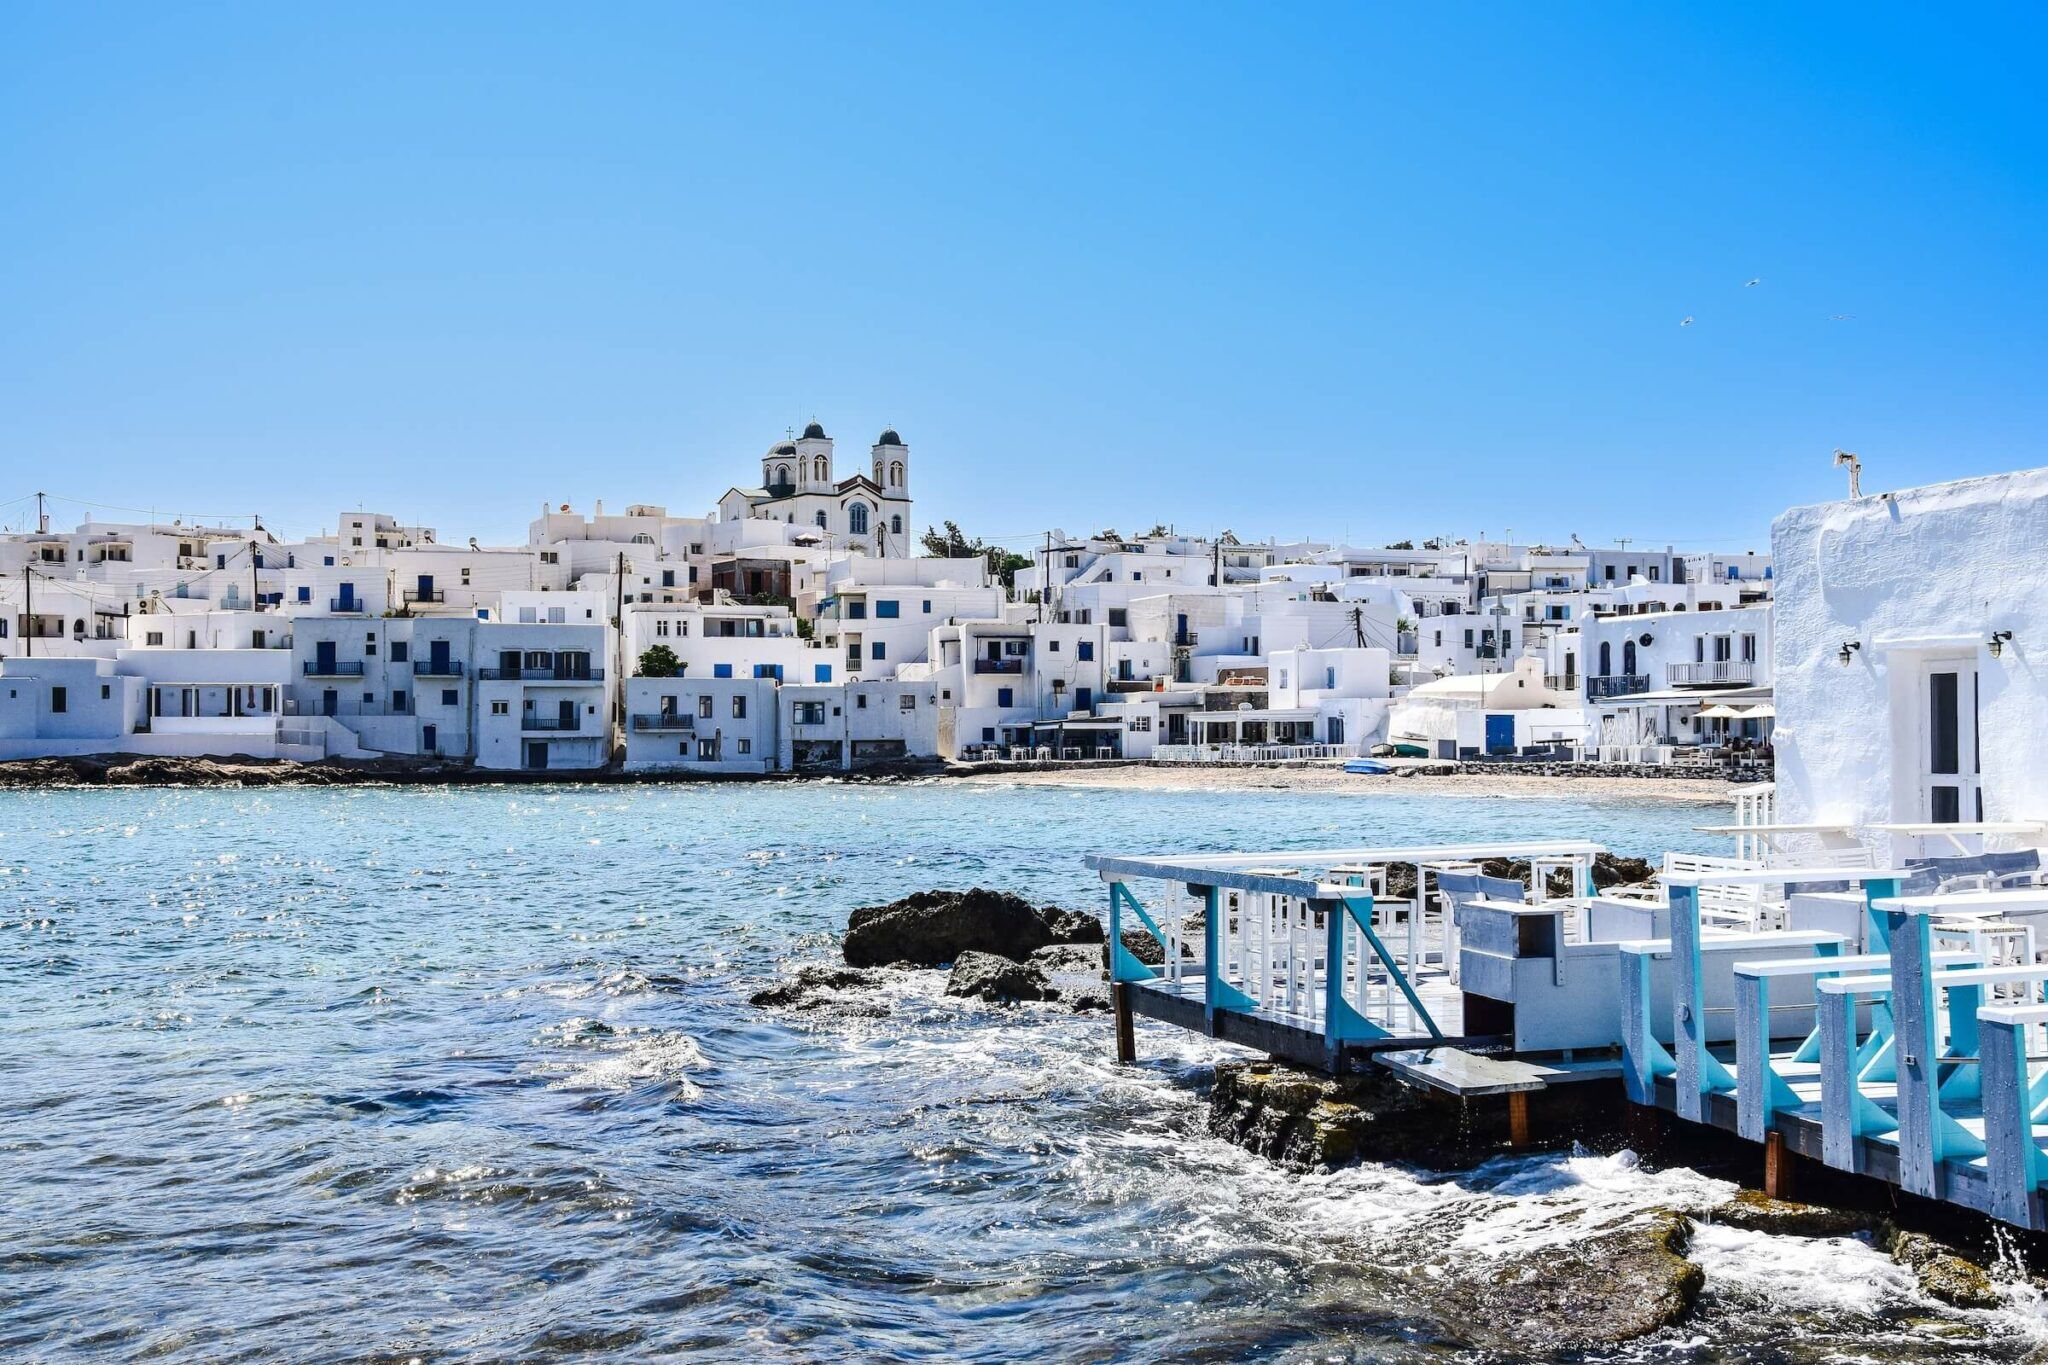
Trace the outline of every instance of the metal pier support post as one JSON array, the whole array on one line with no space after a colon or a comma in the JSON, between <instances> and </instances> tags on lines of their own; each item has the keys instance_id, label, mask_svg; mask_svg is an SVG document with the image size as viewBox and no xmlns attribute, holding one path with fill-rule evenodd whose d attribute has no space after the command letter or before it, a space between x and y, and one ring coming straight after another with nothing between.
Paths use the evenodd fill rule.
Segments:
<instances>
[{"instance_id":1,"label":"metal pier support post","mask_svg":"<svg viewBox=\"0 0 2048 1365\"><path fill-rule=\"evenodd\" d=\"M1116 1057L1119 1064L1133 1064L1136 1060L1134 1025L1130 994L1131 988L1127 983L1117 982L1111 988L1115 1030Z\"/></svg>"}]
</instances>

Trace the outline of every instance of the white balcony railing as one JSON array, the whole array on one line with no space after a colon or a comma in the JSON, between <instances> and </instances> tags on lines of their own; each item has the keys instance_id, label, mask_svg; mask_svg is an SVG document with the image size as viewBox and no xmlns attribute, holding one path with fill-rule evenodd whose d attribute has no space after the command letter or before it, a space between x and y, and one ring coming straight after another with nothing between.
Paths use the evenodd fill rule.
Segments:
<instances>
[{"instance_id":1,"label":"white balcony railing","mask_svg":"<svg viewBox=\"0 0 2048 1365\"><path fill-rule=\"evenodd\" d=\"M1748 685L1756 681L1757 665L1754 661L1731 660L1671 664L1667 666L1667 686Z\"/></svg>"}]
</instances>

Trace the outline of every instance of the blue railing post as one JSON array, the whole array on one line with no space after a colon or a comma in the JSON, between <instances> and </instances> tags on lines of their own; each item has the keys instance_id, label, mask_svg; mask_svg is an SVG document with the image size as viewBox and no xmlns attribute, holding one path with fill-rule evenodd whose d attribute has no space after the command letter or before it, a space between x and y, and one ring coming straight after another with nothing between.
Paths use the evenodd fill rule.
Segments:
<instances>
[{"instance_id":1,"label":"blue railing post","mask_svg":"<svg viewBox=\"0 0 2048 1365\"><path fill-rule=\"evenodd\" d=\"M1680 884L1671 887L1670 898L1673 981L1674 1039L1677 1066L1676 1107L1680 1116L1696 1122L1704 1121L1705 1096L1735 1089L1734 1079L1708 1050L1697 886Z\"/></svg>"},{"instance_id":2,"label":"blue railing post","mask_svg":"<svg viewBox=\"0 0 2048 1365\"><path fill-rule=\"evenodd\" d=\"M2025 1227L2038 1226L2034 1216L2035 1194L2041 1188L2046 1161L2034 1136L2034 1115L2026 1047L2029 1012L1992 1010L1979 1014L1979 1032L1990 1212L1993 1217Z\"/></svg>"},{"instance_id":3,"label":"blue railing post","mask_svg":"<svg viewBox=\"0 0 2048 1365\"><path fill-rule=\"evenodd\" d=\"M1927 916L1893 911L1884 912L1890 948L1901 1186L1911 1192L1940 1199L1946 1179L1942 1164L1950 1159L1968 1160L1984 1154L1984 1144L1946 1113L1942 1104L1936 1006L1937 985L1932 961L1930 920Z\"/></svg>"},{"instance_id":4,"label":"blue railing post","mask_svg":"<svg viewBox=\"0 0 2048 1365\"><path fill-rule=\"evenodd\" d=\"M1217 1036L1216 1016L1219 1010L1228 1009L1251 1012L1256 1003L1245 993L1224 980L1224 955L1222 949L1224 926L1222 922L1224 900L1218 887L1193 888L1205 897L1204 935L1204 1007L1205 1025L1211 1037Z\"/></svg>"},{"instance_id":5,"label":"blue railing post","mask_svg":"<svg viewBox=\"0 0 2048 1365\"><path fill-rule=\"evenodd\" d=\"M1650 948L1630 945L1620 950L1623 972L1625 1019L1623 1045L1625 1090L1630 1101L1644 1106L1655 1105L1655 1082L1659 1077L1675 1075L1676 1065L1669 1051L1654 1037L1652 1003L1652 964L1656 953Z\"/></svg>"}]
</instances>

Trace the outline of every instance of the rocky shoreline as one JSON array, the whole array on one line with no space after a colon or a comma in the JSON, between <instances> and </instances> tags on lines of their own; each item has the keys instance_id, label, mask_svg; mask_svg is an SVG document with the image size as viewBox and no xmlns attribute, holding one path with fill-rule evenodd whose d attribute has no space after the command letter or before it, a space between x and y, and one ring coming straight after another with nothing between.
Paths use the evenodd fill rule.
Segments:
<instances>
[{"instance_id":1,"label":"rocky shoreline","mask_svg":"<svg viewBox=\"0 0 2048 1365\"><path fill-rule=\"evenodd\" d=\"M591 769L492 769L441 760L394 757L307 762L240 755L196 757L110 753L0 761L0 789L100 787L242 787L384 785L522 785L546 783L621 785L674 785L820 781L890 782L946 776L947 766L936 760L905 760L840 772L743 774L676 771L630 772L616 766Z\"/></svg>"},{"instance_id":2,"label":"rocky shoreline","mask_svg":"<svg viewBox=\"0 0 2048 1365\"><path fill-rule=\"evenodd\" d=\"M1707 1271L1687 1253L1701 1224L1791 1238L1858 1238L1909 1271L1926 1299L1966 1310L1996 1307L2005 1301L1998 1273L1920 1228L1902 1226L1899 1212L1785 1202L1745 1190L1710 1206L1641 1208L1599 1215L1562 1212L1561 1236L1533 1249L1481 1254L1428 1245L1398 1269L1360 1264L1361 1282L1395 1280L1445 1338L1479 1350L1520 1356L1568 1354L1616 1347L1684 1324L1707 1285ZM890 972L947 970L945 994L1005 1006L1042 1002L1079 1011L1109 1008L1104 925L1091 913L1035 906L1009 893L976 888L965 891L927 891L852 912L841 949L846 966L813 964L751 998L758 1007L872 1018L889 1014L874 992ZM1504 1105L1472 1105L1403 1084L1379 1069L1337 1079L1266 1059L1218 1064L1208 1087L1205 1132L1297 1174L1331 1173L1359 1163L1393 1164L1440 1175L1472 1171L1514 1147ZM1621 1107L1615 1096L1574 1087L1531 1096L1531 1126L1547 1147L1622 1152ZM1602 886L1627 883L1648 873L1636 860L1608 859L1595 878ZM1527 867L1502 864L1488 872L1527 879Z\"/></svg>"}]
</instances>

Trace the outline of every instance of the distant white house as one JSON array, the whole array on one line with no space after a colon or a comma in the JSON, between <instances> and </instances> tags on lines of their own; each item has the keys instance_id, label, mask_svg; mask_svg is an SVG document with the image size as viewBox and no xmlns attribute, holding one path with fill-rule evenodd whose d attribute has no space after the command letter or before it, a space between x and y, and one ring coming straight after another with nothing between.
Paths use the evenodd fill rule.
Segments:
<instances>
[{"instance_id":1,"label":"distant white house","mask_svg":"<svg viewBox=\"0 0 2048 1365\"><path fill-rule=\"evenodd\" d=\"M1392 706L1386 736L1391 744L1421 746L1430 757L1453 759L1490 754L1510 754L1538 747L1585 744L1593 725L1579 695L1549 687L1541 658L1525 657L1506 673L1457 675L1416 686Z\"/></svg>"}]
</instances>

